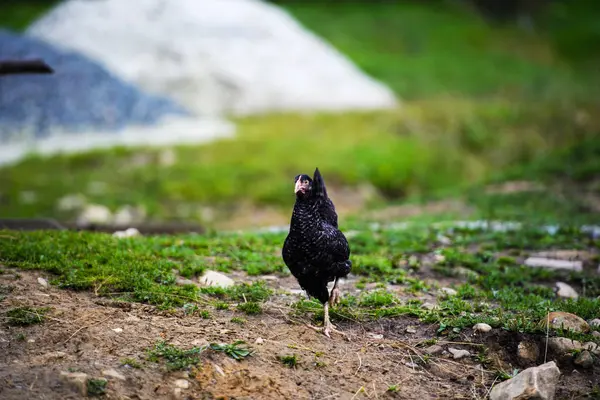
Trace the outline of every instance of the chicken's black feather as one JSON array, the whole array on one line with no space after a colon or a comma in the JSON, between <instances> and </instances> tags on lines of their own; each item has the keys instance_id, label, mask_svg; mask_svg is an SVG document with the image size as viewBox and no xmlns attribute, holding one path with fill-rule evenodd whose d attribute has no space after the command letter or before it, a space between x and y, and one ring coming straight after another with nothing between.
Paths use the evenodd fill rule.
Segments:
<instances>
[{"instance_id":1,"label":"chicken's black feather","mask_svg":"<svg viewBox=\"0 0 600 400\"><path fill-rule=\"evenodd\" d=\"M329 298L327 284L335 279L347 276L351 269L350 248L347 240L343 233L338 229L338 218L332 201L327 195L325 184L320 172L316 168L309 192L302 196L298 196L293 210L289 233L284 243L282 254L285 263L309 296L317 298L321 303L325 303Z\"/></svg>"}]
</instances>

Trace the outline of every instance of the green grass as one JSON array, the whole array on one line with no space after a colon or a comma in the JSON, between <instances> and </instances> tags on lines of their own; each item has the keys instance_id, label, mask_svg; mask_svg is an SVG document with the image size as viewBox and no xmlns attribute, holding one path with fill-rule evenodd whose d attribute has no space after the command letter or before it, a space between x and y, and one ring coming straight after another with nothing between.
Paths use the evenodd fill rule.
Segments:
<instances>
[{"instance_id":1,"label":"green grass","mask_svg":"<svg viewBox=\"0 0 600 400\"><path fill-rule=\"evenodd\" d=\"M565 311L574 313L585 319L595 318L600 305L600 278L595 272L594 258L583 272L569 272L523 267L520 261L532 252L547 249L581 249L598 253L600 240L567 225L553 232L527 223L519 230L495 231L482 228L464 228L441 224L435 225L415 223L409 229L381 226L355 225L358 233L351 237L353 272L367 282L377 282L377 288L363 291L359 296L346 295L339 306L332 310L332 319L354 321L412 316L426 322L439 324L440 334L453 334L480 321L512 331L536 333L543 330L538 323L548 311ZM56 274L51 283L63 288L78 290L94 290L99 294L134 301L145 302L167 308L181 307L187 315L200 315L198 304L218 310L227 309L235 302L240 311L250 315L260 313L273 293L262 281L225 288L198 288L193 285L177 286L172 270L186 263L212 257L235 258L238 262L230 262L228 268L243 270L248 248L252 248L252 259L256 262L272 263L272 257L281 247L285 234L276 233L215 234L206 236L142 237L120 240L105 234L66 232L0 232L0 263L10 267L41 270ZM385 289L387 284L397 284L408 293L435 292L438 288L422 281L428 268L438 276L466 276L456 289L458 295L441 298L438 310L423 309L419 299L403 300ZM557 300L551 288L555 281L564 281L576 286L583 296L576 300ZM314 300L302 300L295 303L291 311L301 316L312 315L314 319L322 319L322 306ZM443 235L451 243L439 249L438 238ZM278 257L276 263L283 272L283 262ZM459 267L471 273L458 272Z\"/></svg>"},{"instance_id":2,"label":"green grass","mask_svg":"<svg viewBox=\"0 0 600 400\"><path fill-rule=\"evenodd\" d=\"M48 308L19 307L18 307L10 309L6 311L6 324L13 326L26 326L43 323L46 315L50 309Z\"/></svg>"}]
</instances>

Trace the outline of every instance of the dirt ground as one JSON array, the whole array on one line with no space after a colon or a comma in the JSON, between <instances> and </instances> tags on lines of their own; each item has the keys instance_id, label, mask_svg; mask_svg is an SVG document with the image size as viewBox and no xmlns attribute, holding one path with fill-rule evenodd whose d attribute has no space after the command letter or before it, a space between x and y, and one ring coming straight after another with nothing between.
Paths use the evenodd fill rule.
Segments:
<instances>
[{"instance_id":1,"label":"dirt ground","mask_svg":"<svg viewBox=\"0 0 600 400\"><path fill-rule=\"evenodd\" d=\"M496 379L494 369L523 369L543 362L521 365L516 356L517 345L525 336L496 329L482 335L467 329L451 342L441 339L436 343L446 349L450 347L469 350L473 356L455 361L447 352L428 356L422 342L436 336L437 326L422 324L412 318L398 318L364 324L350 321L337 323L338 328L348 335L349 341L335 334L330 339L306 326L304 321L290 316L290 304L302 296L293 278L268 278L269 286L289 292L275 296L264 306L265 312L257 316L247 316L233 310L211 311L212 318L208 319L160 310L143 304L115 303L88 292L74 292L41 285L38 281L39 272L19 271L20 280L9 274L0 275L0 283L13 286L14 290L0 304L0 310L25 305L53 308L44 323L27 327L10 327L2 322L0 326L0 399L82 399L81 388L64 378L61 373L84 373L90 378L107 378L106 399L420 399L484 399ZM146 351L161 339L185 349L211 342L226 343L243 340L256 351L251 357L237 361L220 352L208 351L201 354L201 366L191 372L168 372L163 364L147 360ZM559 364L562 373L556 399L584 399L600 381L600 368L576 371L573 364ZM477 355L481 347L487 348L492 364L482 368ZM299 357L296 368L284 366L277 356L292 355ZM133 358L141 364L141 368L120 365L123 358ZM353 291L351 278L341 288L347 292ZM247 322L242 325L231 321L233 316L245 318ZM189 383L180 388L182 378Z\"/></svg>"}]
</instances>

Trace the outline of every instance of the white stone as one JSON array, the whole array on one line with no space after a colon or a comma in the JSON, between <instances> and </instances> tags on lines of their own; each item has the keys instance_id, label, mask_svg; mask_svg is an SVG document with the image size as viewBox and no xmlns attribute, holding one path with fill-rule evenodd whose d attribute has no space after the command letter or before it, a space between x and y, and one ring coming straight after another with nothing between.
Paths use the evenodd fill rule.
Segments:
<instances>
[{"instance_id":1,"label":"white stone","mask_svg":"<svg viewBox=\"0 0 600 400\"><path fill-rule=\"evenodd\" d=\"M578 297L578 293L569 285L563 282L557 282L556 281L554 289L558 297L577 299Z\"/></svg>"},{"instance_id":2,"label":"white stone","mask_svg":"<svg viewBox=\"0 0 600 400\"><path fill-rule=\"evenodd\" d=\"M70 211L83 208L86 203L86 199L84 195L80 194L71 194L63 197L58 200L57 206L58 210L63 211Z\"/></svg>"},{"instance_id":3,"label":"white stone","mask_svg":"<svg viewBox=\"0 0 600 400\"><path fill-rule=\"evenodd\" d=\"M398 102L390 89L361 71L346 57L324 41L304 28L282 8L260 0L141 0L134 2L118 0L66 0L29 26L27 34L47 41L56 46L78 51L100 62L119 77L151 92L170 96L199 114L221 114L225 112L239 115L287 110L306 111L318 110L387 109L396 107Z\"/></svg>"},{"instance_id":4,"label":"white stone","mask_svg":"<svg viewBox=\"0 0 600 400\"><path fill-rule=\"evenodd\" d=\"M126 379L126 377L114 369L107 369L102 371L102 375L109 377L115 378L120 380L125 381Z\"/></svg>"},{"instance_id":5,"label":"white stone","mask_svg":"<svg viewBox=\"0 0 600 400\"><path fill-rule=\"evenodd\" d=\"M259 339L258 337L255 341L256 344L262 344L264 343L264 339L263 339L259 337Z\"/></svg>"},{"instance_id":6,"label":"white stone","mask_svg":"<svg viewBox=\"0 0 600 400\"><path fill-rule=\"evenodd\" d=\"M588 322L589 326L593 328L600 328L600 318L595 318L597 319L593 319L589 321Z\"/></svg>"},{"instance_id":7,"label":"white stone","mask_svg":"<svg viewBox=\"0 0 600 400\"><path fill-rule=\"evenodd\" d=\"M444 287L440 289L440 293L449 296L453 296L457 295L457 291L451 288L445 287Z\"/></svg>"},{"instance_id":8,"label":"white stone","mask_svg":"<svg viewBox=\"0 0 600 400\"><path fill-rule=\"evenodd\" d=\"M105 224L111 221L112 217L112 213L106 206L94 204L87 205L79 216L77 220L78 225L97 224Z\"/></svg>"},{"instance_id":9,"label":"white stone","mask_svg":"<svg viewBox=\"0 0 600 400\"><path fill-rule=\"evenodd\" d=\"M185 379L177 379L174 383L177 388L186 389L190 388L189 387L189 381Z\"/></svg>"},{"instance_id":10,"label":"white stone","mask_svg":"<svg viewBox=\"0 0 600 400\"><path fill-rule=\"evenodd\" d=\"M113 328L112 331L114 331L116 333L122 333L123 331L123 329L121 328Z\"/></svg>"},{"instance_id":11,"label":"white stone","mask_svg":"<svg viewBox=\"0 0 600 400\"><path fill-rule=\"evenodd\" d=\"M140 222L144 220L146 216L146 212L144 208L140 206L136 207L127 205L122 207L117 210L114 216L114 223L121 226L126 225L130 225L134 223Z\"/></svg>"},{"instance_id":12,"label":"white stone","mask_svg":"<svg viewBox=\"0 0 600 400\"><path fill-rule=\"evenodd\" d=\"M490 393L490 400L512 400L517 398L547 400L553 400L555 396L556 388L560 375L560 371L553 360L545 364L539 366L526 369L518 374L513 378L495 385Z\"/></svg>"},{"instance_id":13,"label":"white stone","mask_svg":"<svg viewBox=\"0 0 600 400\"><path fill-rule=\"evenodd\" d=\"M452 354L454 359L460 359L466 357L470 357L470 352L466 350L460 349L449 348L448 351Z\"/></svg>"},{"instance_id":14,"label":"white stone","mask_svg":"<svg viewBox=\"0 0 600 400\"><path fill-rule=\"evenodd\" d=\"M41 277L38 277L37 279L38 283L44 287L48 287L48 282L45 278Z\"/></svg>"},{"instance_id":15,"label":"white stone","mask_svg":"<svg viewBox=\"0 0 600 400\"><path fill-rule=\"evenodd\" d=\"M524 264L527 266L534 267L554 269L565 269L575 271L582 271L583 267L582 261L573 261L554 259L539 257L530 257L525 260Z\"/></svg>"},{"instance_id":16,"label":"white stone","mask_svg":"<svg viewBox=\"0 0 600 400\"><path fill-rule=\"evenodd\" d=\"M489 324L483 323L478 323L473 326L473 330L479 332L484 332L482 333L488 332L492 330L492 328Z\"/></svg>"},{"instance_id":17,"label":"white stone","mask_svg":"<svg viewBox=\"0 0 600 400\"><path fill-rule=\"evenodd\" d=\"M229 287L233 286L235 282L227 276L219 272L209 270L204 273L199 279L199 283L209 286Z\"/></svg>"},{"instance_id":18,"label":"white stone","mask_svg":"<svg viewBox=\"0 0 600 400\"><path fill-rule=\"evenodd\" d=\"M123 238L131 237L140 235L139 229L135 228L129 228L123 231L115 231L113 234L114 237Z\"/></svg>"}]
</instances>

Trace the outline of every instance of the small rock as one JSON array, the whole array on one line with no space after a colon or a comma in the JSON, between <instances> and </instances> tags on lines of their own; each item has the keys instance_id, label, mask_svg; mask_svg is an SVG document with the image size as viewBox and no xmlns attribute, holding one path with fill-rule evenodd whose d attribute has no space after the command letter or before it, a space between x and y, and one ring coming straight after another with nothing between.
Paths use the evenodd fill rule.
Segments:
<instances>
[{"instance_id":1,"label":"small rock","mask_svg":"<svg viewBox=\"0 0 600 400\"><path fill-rule=\"evenodd\" d=\"M453 268L453 270L459 278L470 279L475 279L479 277L479 273L476 272L467 268L460 266Z\"/></svg>"},{"instance_id":2,"label":"small rock","mask_svg":"<svg viewBox=\"0 0 600 400\"><path fill-rule=\"evenodd\" d=\"M584 344L578 341L562 337L552 337L548 339L548 347L555 352L559 354L563 354L568 353L575 351L582 350L587 350L600 357L600 346L592 342L588 342Z\"/></svg>"},{"instance_id":3,"label":"small rock","mask_svg":"<svg viewBox=\"0 0 600 400\"><path fill-rule=\"evenodd\" d=\"M441 294L449 296L453 296L457 295L457 291L451 288L445 287L443 288L441 288L440 291Z\"/></svg>"},{"instance_id":4,"label":"small rock","mask_svg":"<svg viewBox=\"0 0 600 400\"><path fill-rule=\"evenodd\" d=\"M94 204L88 204L83 210L80 214L77 219L77 225L82 226L86 226L92 224L105 224L111 221L112 217L112 213L106 206Z\"/></svg>"},{"instance_id":5,"label":"small rock","mask_svg":"<svg viewBox=\"0 0 600 400\"><path fill-rule=\"evenodd\" d=\"M179 285L195 285L195 284L192 280L184 278L178 277L176 280L176 284Z\"/></svg>"},{"instance_id":6,"label":"small rock","mask_svg":"<svg viewBox=\"0 0 600 400\"><path fill-rule=\"evenodd\" d=\"M533 342L522 341L518 345L517 354L519 358L523 361L528 362L535 362L539 355L539 348L537 344Z\"/></svg>"},{"instance_id":7,"label":"small rock","mask_svg":"<svg viewBox=\"0 0 600 400\"><path fill-rule=\"evenodd\" d=\"M599 338L600 338L600 332L596 331L593 331L592 334L592 336Z\"/></svg>"},{"instance_id":8,"label":"small rock","mask_svg":"<svg viewBox=\"0 0 600 400\"><path fill-rule=\"evenodd\" d=\"M380 340L384 338L383 334L377 334L370 332L369 331L368 336L371 338L376 340Z\"/></svg>"},{"instance_id":9,"label":"small rock","mask_svg":"<svg viewBox=\"0 0 600 400\"><path fill-rule=\"evenodd\" d=\"M578 293L569 285L563 282L556 282L554 289L554 290L558 297L578 299Z\"/></svg>"},{"instance_id":10,"label":"small rock","mask_svg":"<svg viewBox=\"0 0 600 400\"><path fill-rule=\"evenodd\" d=\"M438 345L432 345L423 350L428 354L433 355L437 355L441 354L444 350L442 346Z\"/></svg>"},{"instance_id":11,"label":"small rock","mask_svg":"<svg viewBox=\"0 0 600 400\"><path fill-rule=\"evenodd\" d=\"M28 339L27 342L30 343L35 343L35 339Z\"/></svg>"},{"instance_id":12,"label":"small rock","mask_svg":"<svg viewBox=\"0 0 600 400\"><path fill-rule=\"evenodd\" d=\"M126 377L124 376L114 369L107 369L102 371L102 375L109 377L110 377L124 381L126 380Z\"/></svg>"},{"instance_id":13,"label":"small rock","mask_svg":"<svg viewBox=\"0 0 600 400\"><path fill-rule=\"evenodd\" d=\"M575 332L581 332L585 333L590 331L590 328L586 321L576 315L570 313L560 312L551 312L539 323L546 329L549 320L551 329L562 329Z\"/></svg>"},{"instance_id":14,"label":"small rock","mask_svg":"<svg viewBox=\"0 0 600 400\"><path fill-rule=\"evenodd\" d=\"M489 324L483 323L478 323L473 326L473 330L477 332L480 332L484 333L488 332L492 330L492 328Z\"/></svg>"},{"instance_id":15,"label":"small rock","mask_svg":"<svg viewBox=\"0 0 600 400\"><path fill-rule=\"evenodd\" d=\"M199 281L204 284L210 286L229 287L234 285L234 280L219 272L208 270L200 277Z\"/></svg>"},{"instance_id":16,"label":"small rock","mask_svg":"<svg viewBox=\"0 0 600 400\"><path fill-rule=\"evenodd\" d=\"M73 194L62 197L58 201L57 206L58 210L63 211L70 211L80 209L84 207L86 203L86 199L84 195L80 194Z\"/></svg>"},{"instance_id":17,"label":"small rock","mask_svg":"<svg viewBox=\"0 0 600 400\"><path fill-rule=\"evenodd\" d=\"M417 364L413 362L405 362L407 363L403 363L408 367L414 369L419 367L418 364Z\"/></svg>"},{"instance_id":18,"label":"small rock","mask_svg":"<svg viewBox=\"0 0 600 400\"><path fill-rule=\"evenodd\" d=\"M554 361L535 367L532 367L524 370L511 379L500 383L494 386L490 393L490 400L512 400L517 398L524 399L553 400L555 395L557 385L560 375L560 371Z\"/></svg>"},{"instance_id":19,"label":"small rock","mask_svg":"<svg viewBox=\"0 0 600 400\"><path fill-rule=\"evenodd\" d=\"M215 372L224 377L226 375L222 368L218 365L214 363L212 363L213 366L215 370Z\"/></svg>"},{"instance_id":20,"label":"small rock","mask_svg":"<svg viewBox=\"0 0 600 400\"><path fill-rule=\"evenodd\" d=\"M182 393L182 389L180 388L174 388L173 391L173 396L176 398L180 398Z\"/></svg>"},{"instance_id":21,"label":"small rock","mask_svg":"<svg viewBox=\"0 0 600 400\"><path fill-rule=\"evenodd\" d=\"M600 328L600 318L595 318L597 319L593 319L589 321L588 322L589 326L593 328Z\"/></svg>"},{"instance_id":22,"label":"small rock","mask_svg":"<svg viewBox=\"0 0 600 400\"><path fill-rule=\"evenodd\" d=\"M574 361L575 364L583 368L590 368L593 366L594 360L592 355L590 351L584 350L578 354Z\"/></svg>"},{"instance_id":23,"label":"small rock","mask_svg":"<svg viewBox=\"0 0 600 400\"><path fill-rule=\"evenodd\" d=\"M114 237L123 238L136 236L140 235L140 233L138 229L134 228L129 228L123 231L115 231L112 236Z\"/></svg>"},{"instance_id":24,"label":"small rock","mask_svg":"<svg viewBox=\"0 0 600 400\"><path fill-rule=\"evenodd\" d=\"M61 379L76 389L83 396L87 396L87 385L88 375L84 373L80 372L68 372L62 371L60 374Z\"/></svg>"},{"instance_id":25,"label":"small rock","mask_svg":"<svg viewBox=\"0 0 600 400\"><path fill-rule=\"evenodd\" d=\"M453 356L453 358L458 360L459 359L466 357L470 357L470 352L466 350L460 349L449 348L448 350Z\"/></svg>"},{"instance_id":26,"label":"small rock","mask_svg":"<svg viewBox=\"0 0 600 400\"><path fill-rule=\"evenodd\" d=\"M417 333L417 331L416 327L412 326L407 326L405 330L407 333L411 333L412 334Z\"/></svg>"},{"instance_id":27,"label":"small rock","mask_svg":"<svg viewBox=\"0 0 600 400\"><path fill-rule=\"evenodd\" d=\"M432 303L426 302L421 305L421 308L429 310L433 310L438 307L437 306L437 305Z\"/></svg>"},{"instance_id":28,"label":"small rock","mask_svg":"<svg viewBox=\"0 0 600 400\"><path fill-rule=\"evenodd\" d=\"M185 379L176 379L174 383L177 388L186 389L188 389L190 384L189 385L189 381Z\"/></svg>"},{"instance_id":29,"label":"small rock","mask_svg":"<svg viewBox=\"0 0 600 400\"><path fill-rule=\"evenodd\" d=\"M140 206L136 207L127 205L118 209L115 214L113 220L114 223L120 226L126 225L130 225L136 223L142 222L146 216L146 212L144 208Z\"/></svg>"},{"instance_id":30,"label":"small rock","mask_svg":"<svg viewBox=\"0 0 600 400\"><path fill-rule=\"evenodd\" d=\"M204 338L200 339L197 339L193 340L191 344L198 347L204 346L209 344L208 340Z\"/></svg>"},{"instance_id":31,"label":"small rock","mask_svg":"<svg viewBox=\"0 0 600 400\"><path fill-rule=\"evenodd\" d=\"M445 256L440 254L436 254L435 256L434 254L434 261L439 264L445 261Z\"/></svg>"},{"instance_id":32,"label":"small rock","mask_svg":"<svg viewBox=\"0 0 600 400\"><path fill-rule=\"evenodd\" d=\"M123 331L123 329L121 328L113 328L112 331L114 331L116 333L122 333Z\"/></svg>"},{"instance_id":33,"label":"small rock","mask_svg":"<svg viewBox=\"0 0 600 400\"><path fill-rule=\"evenodd\" d=\"M264 343L264 339L263 339L259 337L259 339L258 337L255 341L256 344L262 344Z\"/></svg>"},{"instance_id":34,"label":"small rock","mask_svg":"<svg viewBox=\"0 0 600 400\"><path fill-rule=\"evenodd\" d=\"M41 277L38 277L37 279L38 283L44 287L48 287L48 281L45 279Z\"/></svg>"},{"instance_id":35,"label":"small rock","mask_svg":"<svg viewBox=\"0 0 600 400\"><path fill-rule=\"evenodd\" d=\"M564 269L574 271L582 271L583 267L582 261L571 261L554 259L539 257L530 257L525 260L524 265L531 267L545 268L556 269Z\"/></svg>"}]
</instances>

